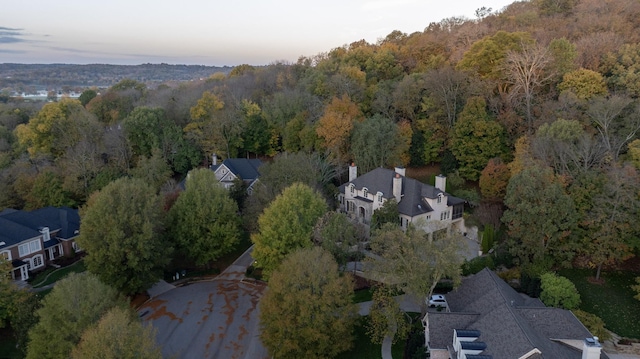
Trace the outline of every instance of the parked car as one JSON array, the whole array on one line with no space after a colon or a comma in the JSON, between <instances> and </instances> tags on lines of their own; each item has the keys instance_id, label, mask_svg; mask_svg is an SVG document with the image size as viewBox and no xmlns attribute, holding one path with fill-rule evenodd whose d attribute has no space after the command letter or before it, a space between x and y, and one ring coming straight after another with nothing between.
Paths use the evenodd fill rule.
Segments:
<instances>
[{"instance_id":1,"label":"parked car","mask_svg":"<svg viewBox=\"0 0 640 359\"><path fill-rule=\"evenodd\" d=\"M446 299L444 295L436 294L429 297L428 302L428 306L431 307L438 307L447 308L448 306Z\"/></svg>"}]
</instances>

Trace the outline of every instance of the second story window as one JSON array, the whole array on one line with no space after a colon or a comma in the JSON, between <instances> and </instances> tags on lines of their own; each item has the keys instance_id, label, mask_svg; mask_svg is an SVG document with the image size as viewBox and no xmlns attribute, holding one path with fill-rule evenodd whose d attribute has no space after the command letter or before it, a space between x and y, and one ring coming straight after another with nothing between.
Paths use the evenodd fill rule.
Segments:
<instances>
[{"instance_id":1,"label":"second story window","mask_svg":"<svg viewBox=\"0 0 640 359\"><path fill-rule=\"evenodd\" d=\"M382 203L383 201L383 194L379 192L378 191L377 198L379 203Z\"/></svg>"},{"instance_id":2,"label":"second story window","mask_svg":"<svg viewBox=\"0 0 640 359\"><path fill-rule=\"evenodd\" d=\"M365 188L363 190L363 197L366 198L367 198L368 194L368 190L369 189Z\"/></svg>"},{"instance_id":3,"label":"second story window","mask_svg":"<svg viewBox=\"0 0 640 359\"><path fill-rule=\"evenodd\" d=\"M351 184L350 187L350 191L353 195L355 192L355 185Z\"/></svg>"}]
</instances>

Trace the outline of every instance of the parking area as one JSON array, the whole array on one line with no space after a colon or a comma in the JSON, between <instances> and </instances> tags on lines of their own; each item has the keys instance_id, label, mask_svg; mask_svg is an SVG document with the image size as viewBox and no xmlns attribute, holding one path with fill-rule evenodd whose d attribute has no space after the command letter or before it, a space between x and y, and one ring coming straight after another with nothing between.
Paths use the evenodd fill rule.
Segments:
<instances>
[{"instance_id":1,"label":"parking area","mask_svg":"<svg viewBox=\"0 0 640 359\"><path fill-rule=\"evenodd\" d=\"M260 359L269 357L259 338L259 311L258 304L267 286L259 282L243 280L244 269L242 256L235 264L214 280L194 283L166 291L142 305L138 311L144 323L152 325L157 331L156 340L162 347L163 358L207 358ZM250 257L244 262L251 263Z\"/></svg>"}]
</instances>

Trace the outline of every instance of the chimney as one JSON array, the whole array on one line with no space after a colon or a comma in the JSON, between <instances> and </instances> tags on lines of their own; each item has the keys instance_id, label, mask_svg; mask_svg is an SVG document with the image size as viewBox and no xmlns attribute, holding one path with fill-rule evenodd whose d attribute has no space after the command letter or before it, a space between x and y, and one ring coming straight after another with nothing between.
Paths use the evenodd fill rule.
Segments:
<instances>
[{"instance_id":1,"label":"chimney","mask_svg":"<svg viewBox=\"0 0 640 359\"><path fill-rule=\"evenodd\" d=\"M349 182L353 182L357 177L357 167L353 161L349 167Z\"/></svg>"},{"instance_id":2,"label":"chimney","mask_svg":"<svg viewBox=\"0 0 640 359\"><path fill-rule=\"evenodd\" d=\"M393 179L393 186L392 191L395 198L398 203L399 203L401 199L402 189L402 178L400 174L396 173L394 178Z\"/></svg>"},{"instance_id":3,"label":"chimney","mask_svg":"<svg viewBox=\"0 0 640 359\"><path fill-rule=\"evenodd\" d=\"M212 155L212 166L216 166L217 164L217 155L218 154L214 153Z\"/></svg>"},{"instance_id":4,"label":"chimney","mask_svg":"<svg viewBox=\"0 0 640 359\"><path fill-rule=\"evenodd\" d=\"M395 172L399 174L404 177L405 176L406 176L405 172L405 168L403 167L395 167Z\"/></svg>"},{"instance_id":5,"label":"chimney","mask_svg":"<svg viewBox=\"0 0 640 359\"><path fill-rule=\"evenodd\" d=\"M601 354L602 347L598 340L598 337L591 338L586 338L584 341L582 355L582 359L599 359Z\"/></svg>"},{"instance_id":6,"label":"chimney","mask_svg":"<svg viewBox=\"0 0 640 359\"><path fill-rule=\"evenodd\" d=\"M435 187L443 192L446 192L446 176L444 176L441 174L439 174L439 175L435 177Z\"/></svg>"}]
</instances>

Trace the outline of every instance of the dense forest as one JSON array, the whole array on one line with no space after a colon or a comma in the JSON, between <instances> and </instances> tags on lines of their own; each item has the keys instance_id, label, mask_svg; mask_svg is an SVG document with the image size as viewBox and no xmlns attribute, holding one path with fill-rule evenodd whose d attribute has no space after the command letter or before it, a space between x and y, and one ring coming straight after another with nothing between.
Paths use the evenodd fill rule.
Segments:
<instances>
[{"instance_id":1,"label":"dense forest","mask_svg":"<svg viewBox=\"0 0 640 359\"><path fill-rule=\"evenodd\" d=\"M174 198L175 183L194 167L208 165L213 152L220 157L273 157L283 153L309 155L322 170L322 185L330 199L350 162L357 162L361 174L378 166L422 166L436 164L449 176L450 192L470 201L469 222L495 229L504 252L517 262L548 266L569 264L576 260L597 269L632 257L639 246L639 204L640 130L640 2L623 0L540 0L516 2L498 12L481 7L476 19L450 18L428 25L423 32L406 34L396 30L373 45L363 40L300 59L295 63L274 63L266 67L237 66L227 74L210 72L204 80L148 87L140 80L124 79L99 95L88 89L79 100L63 100L42 105L5 99L0 105L0 207L32 209L48 205L82 206L92 192L123 176L143 178L167 198Z\"/></svg>"}]
</instances>

